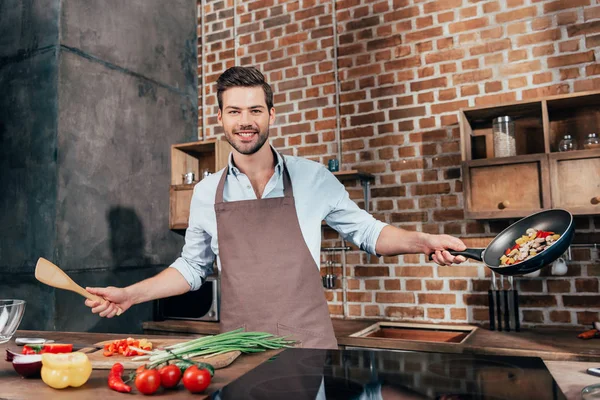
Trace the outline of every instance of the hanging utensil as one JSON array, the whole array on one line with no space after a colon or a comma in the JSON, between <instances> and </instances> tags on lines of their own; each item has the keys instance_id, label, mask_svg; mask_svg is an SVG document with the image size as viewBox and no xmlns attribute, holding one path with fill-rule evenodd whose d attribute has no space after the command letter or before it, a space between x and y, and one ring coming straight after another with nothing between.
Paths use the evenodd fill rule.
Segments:
<instances>
[{"instance_id":1,"label":"hanging utensil","mask_svg":"<svg viewBox=\"0 0 600 400\"><path fill-rule=\"evenodd\" d=\"M36 265L35 274L37 280L47 285L57 288L73 291L88 299L102 303L107 301L101 297L92 294L77 284L62 270L57 266L51 262L45 259L40 257ZM116 315L121 315L122 311L119 307Z\"/></svg>"},{"instance_id":2,"label":"hanging utensil","mask_svg":"<svg viewBox=\"0 0 600 400\"><path fill-rule=\"evenodd\" d=\"M509 302L508 291L505 284L504 280L505 280L503 275L502 278L503 293L504 301L504 330L508 332L510 331L510 315ZM508 278L507 276L506 283L507 285L508 283Z\"/></svg>"},{"instance_id":3,"label":"hanging utensil","mask_svg":"<svg viewBox=\"0 0 600 400\"><path fill-rule=\"evenodd\" d=\"M494 306L495 308L494 297L495 285L494 272L492 272L492 276L490 279L490 287L488 290L488 299L489 321L489 330L495 330L495 319Z\"/></svg>"},{"instance_id":4,"label":"hanging utensil","mask_svg":"<svg viewBox=\"0 0 600 400\"><path fill-rule=\"evenodd\" d=\"M520 325L519 304L518 291L514 283L514 277L510 275L509 279L512 291L513 301L513 311L514 315L515 331L518 332L520 331Z\"/></svg>"},{"instance_id":5,"label":"hanging utensil","mask_svg":"<svg viewBox=\"0 0 600 400\"><path fill-rule=\"evenodd\" d=\"M496 302L497 322L497 329L498 331L502 331L502 306L500 293L501 293L500 289L500 285L496 284ZM494 275L494 279L496 282L496 275Z\"/></svg>"}]
</instances>

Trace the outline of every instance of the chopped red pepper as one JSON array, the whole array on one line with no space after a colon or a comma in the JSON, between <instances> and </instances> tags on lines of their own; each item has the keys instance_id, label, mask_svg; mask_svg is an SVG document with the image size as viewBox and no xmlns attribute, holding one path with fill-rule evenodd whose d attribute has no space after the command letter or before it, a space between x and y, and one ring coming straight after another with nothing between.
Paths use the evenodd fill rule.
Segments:
<instances>
[{"instance_id":1,"label":"chopped red pepper","mask_svg":"<svg viewBox=\"0 0 600 400\"><path fill-rule=\"evenodd\" d=\"M72 344L49 343L51 344L35 345L26 345L23 347L22 354L34 354L55 353L53 354L60 353L68 353L72 352L73 346Z\"/></svg>"}]
</instances>

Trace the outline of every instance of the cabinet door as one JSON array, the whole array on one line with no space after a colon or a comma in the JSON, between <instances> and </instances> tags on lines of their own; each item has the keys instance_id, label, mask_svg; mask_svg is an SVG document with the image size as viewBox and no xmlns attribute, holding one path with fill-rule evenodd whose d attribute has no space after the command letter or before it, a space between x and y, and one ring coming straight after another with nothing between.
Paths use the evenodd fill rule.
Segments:
<instances>
[{"instance_id":1,"label":"cabinet door","mask_svg":"<svg viewBox=\"0 0 600 400\"><path fill-rule=\"evenodd\" d=\"M191 200L193 193L193 189L194 185L172 185L170 188L170 212L169 225L170 229L187 229L188 224Z\"/></svg>"},{"instance_id":2,"label":"cabinet door","mask_svg":"<svg viewBox=\"0 0 600 400\"><path fill-rule=\"evenodd\" d=\"M554 153L549 155L550 163L551 186L552 192L552 203L554 208L564 208L575 214L600 214L600 150L587 150L583 151L578 151L562 153Z\"/></svg>"},{"instance_id":3,"label":"cabinet door","mask_svg":"<svg viewBox=\"0 0 600 400\"><path fill-rule=\"evenodd\" d=\"M543 154L512 157L511 159L479 160L463 163L464 187L466 218L473 219L506 218L522 217L541 210L550 206L550 198L547 157Z\"/></svg>"}]
</instances>

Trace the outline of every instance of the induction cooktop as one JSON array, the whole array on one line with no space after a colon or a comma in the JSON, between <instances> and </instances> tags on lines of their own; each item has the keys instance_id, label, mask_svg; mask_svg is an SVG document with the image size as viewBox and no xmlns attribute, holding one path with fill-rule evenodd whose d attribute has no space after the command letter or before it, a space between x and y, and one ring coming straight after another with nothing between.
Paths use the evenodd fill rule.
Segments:
<instances>
[{"instance_id":1,"label":"induction cooktop","mask_svg":"<svg viewBox=\"0 0 600 400\"><path fill-rule=\"evenodd\" d=\"M546 399L561 400L566 398L540 358L499 356L484 356L457 354L366 350L294 349L287 349L214 393L212 398L224 400L237 399L267 400L324 399L395 399L412 400L423 399L446 400L501 400L505 399L516 400Z\"/></svg>"}]
</instances>

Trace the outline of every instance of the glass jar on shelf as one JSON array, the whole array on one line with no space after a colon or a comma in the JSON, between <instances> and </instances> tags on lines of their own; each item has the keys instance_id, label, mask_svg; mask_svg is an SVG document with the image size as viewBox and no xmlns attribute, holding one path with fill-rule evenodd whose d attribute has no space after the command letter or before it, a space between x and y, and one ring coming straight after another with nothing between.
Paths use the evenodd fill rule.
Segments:
<instances>
[{"instance_id":1,"label":"glass jar on shelf","mask_svg":"<svg viewBox=\"0 0 600 400\"><path fill-rule=\"evenodd\" d=\"M571 135L567 134L568 135L564 135L563 139L559 142L558 149L561 152L576 150L577 146L575 141L572 137Z\"/></svg>"},{"instance_id":2,"label":"glass jar on shelf","mask_svg":"<svg viewBox=\"0 0 600 400\"><path fill-rule=\"evenodd\" d=\"M587 150L596 149L600 149L600 141L596 133L589 133L584 143L583 148Z\"/></svg>"},{"instance_id":3,"label":"glass jar on shelf","mask_svg":"<svg viewBox=\"0 0 600 400\"><path fill-rule=\"evenodd\" d=\"M507 157L516 155L515 123L510 116L502 116L494 119L492 124L494 148L494 157Z\"/></svg>"}]
</instances>

